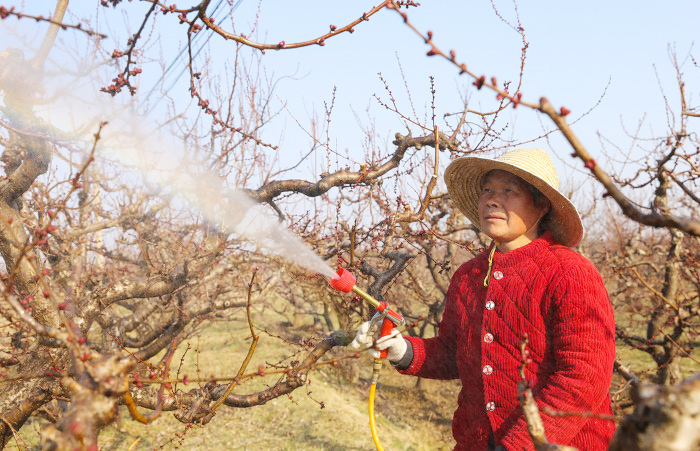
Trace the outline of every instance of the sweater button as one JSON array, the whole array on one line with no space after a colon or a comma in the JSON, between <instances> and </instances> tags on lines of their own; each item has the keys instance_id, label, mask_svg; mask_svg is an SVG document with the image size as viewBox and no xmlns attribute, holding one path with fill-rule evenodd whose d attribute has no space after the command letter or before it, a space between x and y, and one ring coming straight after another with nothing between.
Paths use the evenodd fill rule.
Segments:
<instances>
[{"instance_id":1,"label":"sweater button","mask_svg":"<svg viewBox=\"0 0 700 451\"><path fill-rule=\"evenodd\" d=\"M494 336L490 333L486 333L483 338L484 342L488 343L492 343L494 339Z\"/></svg>"},{"instance_id":2,"label":"sweater button","mask_svg":"<svg viewBox=\"0 0 700 451\"><path fill-rule=\"evenodd\" d=\"M493 273L493 275L494 279L499 280L503 278L503 272L502 272L499 270L498 270Z\"/></svg>"},{"instance_id":3,"label":"sweater button","mask_svg":"<svg viewBox=\"0 0 700 451\"><path fill-rule=\"evenodd\" d=\"M493 372L493 367L489 365L485 365L482 369L483 374L486 375L491 375Z\"/></svg>"},{"instance_id":4,"label":"sweater button","mask_svg":"<svg viewBox=\"0 0 700 451\"><path fill-rule=\"evenodd\" d=\"M488 310L493 310L495 307L495 302L493 301L487 301L485 305L485 308Z\"/></svg>"},{"instance_id":5,"label":"sweater button","mask_svg":"<svg viewBox=\"0 0 700 451\"><path fill-rule=\"evenodd\" d=\"M490 412L494 411L495 409L495 403L493 402L488 402L486 405L486 410Z\"/></svg>"}]
</instances>

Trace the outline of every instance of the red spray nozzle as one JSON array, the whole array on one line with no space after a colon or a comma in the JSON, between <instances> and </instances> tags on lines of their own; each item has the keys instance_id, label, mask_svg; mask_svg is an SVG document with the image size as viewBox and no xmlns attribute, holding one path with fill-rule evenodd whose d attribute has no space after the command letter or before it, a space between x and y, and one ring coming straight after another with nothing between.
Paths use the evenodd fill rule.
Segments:
<instances>
[{"instance_id":1,"label":"red spray nozzle","mask_svg":"<svg viewBox=\"0 0 700 451\"><path fill-rule=\"evenodd\" d=\"M356 278L350 272L343 268L339 268L334 276L330 280L330 284L333 288L346 293L352 291L370 304L380 312L384 314L385 321L384 322L385 326L382 330L382 337L391 332L392 327L405 325L405 321L401 316L389 309L386 303L381 303L360 288L356 286ZM387 325L391 323L394 325Z\"/></svg>"},{"instance_id":2,"label":"red spray nozzle","mask_svg":"<svg viewBox=\"0 0 700 451\"><path fill-rule=\"evenodd\" d=\"M330 279L330 285L334 288L340 291L347 293L352 290L356 283L356 278L350 272L343 268L339 268L334 276Z\"/></svg>"},{"instance_id":3,"label":"red spray nozzle","mask_svg":"<svg viewBox=\"0 0 700 451\"><path fill-rule=\"evenodd\" d=\"M331 279L330 284L333 288L346 293L352 291L364 299L376 308L379 308L381 304L375 299L373 297L356 286L356 278L347 270L343 268L339 268Z\"/></svg>"}]
</instances>

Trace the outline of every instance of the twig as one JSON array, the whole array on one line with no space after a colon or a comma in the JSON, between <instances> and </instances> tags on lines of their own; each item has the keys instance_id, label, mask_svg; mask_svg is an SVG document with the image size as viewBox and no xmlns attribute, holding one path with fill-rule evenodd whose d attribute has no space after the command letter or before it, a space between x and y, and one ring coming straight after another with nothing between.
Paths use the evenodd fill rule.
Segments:
<instances>
[{"instance_id":1,"label":"twig","mask_svg":"<svg viewBox=\"0 0 700 451\"><path fill-rule=\"evenodd\" d=\"M632 268L632 270L635 275L646 288L654 294L660 298L668 305L674 309L677 313L680 309L659 292L649 285L641 276L638 272L636 268Z\"/></svg>"},{"instance_id":2,"label":"twig","mask_svg":"<svg viewBox=\"0 0 700 451\"><path fill-rule=\"evenodd\" d=\"M276 44L264 44L253 41L244 36L227 32L212 22L210 18L200 10L199 19L210 29L221 36L225 39L235 41L243 45L258 49L264 52L266 50L278 50L291 49L315 45L324 46L326 40L345 32L354 33L354 27L364 21L368 21L370 17L378 12L382 9L389 6L392 1L386 0L366 13L363 13L361 17L345 26L340 28L330 25L330 32L316 38L302 42L290 43L283 41Z\"/></svg>"},{"instance_id":3,"label":"twig","mask_svg":"<svg viewBox=\"0 0 700 451\"><path fill-rule=\"evenodd\" d=\"M530 362L529 353L526 348L529 340L526 333L520 344L521 356L521 362L520 371L521 379L518 383L519 400L525 419L528 432L537 451L575 451L575 448L563 445L553 444L547 441L545 434L545 427L539 412L539 408L525 376L525 368Z\"/></svg>"},{"instance_id":4,"label":"twig","mask_svg":"<svg viewBox=\"0 0 700 451\"><path fill-rule=\"evenodd\" d=\"M542 410L549 415L555 417L572 417L595 418L601 419L603 420L616 421L617 418L613 415L600 414L592 412L567 412L557 411L550 408L546 406L543 406Z\"/></svg>"},{"instance_id":5,"label":"twig","mask_svg":"<svg viewBox=\"0 0 700 451\"><path fill-rule=\"evenodd\" d=\"M83 29L80 23L76 25L67 24L42 16L44 15L35 16L14 11L14 6L9 8L9 9L3 6L0 6L0 19L4 19L10 16L15 16L19 19L32 19L36 21L44 21L58 26L62 29L65 30L69 28L77 30L92 36L96 36L102 39L106 39L107 35L87 29Z\"/></svg>"},{"instance_id":6,"label":"twig","mask_svg":"<svg viewBox=\"0 0 700 451\"><path fill-rule=\"evenodd\" d=\"M251 278L248 288L248 297L246 309L247 317L252 339L252 341L247 354L235 378L228 386L225 392L216 403L211 406L211 411L215 411L224 401L238 384L239 383L239 379L244 373L254 353L259 337L255 332L251 316L250 306L251 308L251 294L257 270L255 270Z\"/></svg>"},{"instance_id":7,"label":"twig","mask_svg":"<svg viewBox=\"0 0 700 451\"><path fill-rule=\"evenodd\" d=\"M159 417L162 411L164 400L163 392L167 382L162 381L158 390L156 407L153 413L144 416L139 413L129 389L129 379L125 377L126 390L124 396L127 407L130 413L134 419L144 424L149 424ZM161 361L165 362L163 373L166 377L169 370L170 363L177 347L177 342L174 338L170 348Z\"/></svg>"}]
</instances>

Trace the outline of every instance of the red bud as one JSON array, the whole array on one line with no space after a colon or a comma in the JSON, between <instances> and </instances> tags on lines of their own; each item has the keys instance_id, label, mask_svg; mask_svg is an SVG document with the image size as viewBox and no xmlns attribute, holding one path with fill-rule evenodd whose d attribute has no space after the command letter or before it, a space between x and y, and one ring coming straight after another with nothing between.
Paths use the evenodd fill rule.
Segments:
<instances>
[{"instance_id":1,"label":"red bud","mask_svg":"<svg viewBox=\"0 0 700 451\"><path fill-rule=\"evenodd\" d=\"M522 93L518 92L514 95L513 100L513 108L517 108L520 102L522 97Z\"/></svg>"},{"instance_id":2,"label":"red bud","mask_svg":"<svg viewBox=\"0 0 700 451\"><path fill-rule=\"evenodd\" d=\"M69 429L74 435L83 436L84 436L84 429L83 424L82 424L78 422L73 422L75 423L70 424Z\"/></svg>"}]
</instances>

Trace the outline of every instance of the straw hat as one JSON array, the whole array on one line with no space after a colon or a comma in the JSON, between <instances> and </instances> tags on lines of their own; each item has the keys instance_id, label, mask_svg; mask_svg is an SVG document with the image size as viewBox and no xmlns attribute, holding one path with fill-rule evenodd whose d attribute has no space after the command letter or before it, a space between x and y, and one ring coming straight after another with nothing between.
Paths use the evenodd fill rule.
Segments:
<instances>
[{"instance_id":1,"label":"straw hat","mask_svg":"<svg viewBox=\"0 0 700 451\"><path fill-rule=\"evenodd\" d=\"M490 170L503 170L518 176L538 189L551 203L551 211L544 220L544 226L551 231L556 242L569 247L574 247L582 240L583 227L579 214L569 199L558 191L559 181L557 173L551 158L545 151L535 148L513 150L496 159L477 157L460 157L451 162L447 168L444 177L449 194L458 207L476 227L480 227L478 212L478 200L481 190L482 179Z\"/></svg>"}]
</instances>

